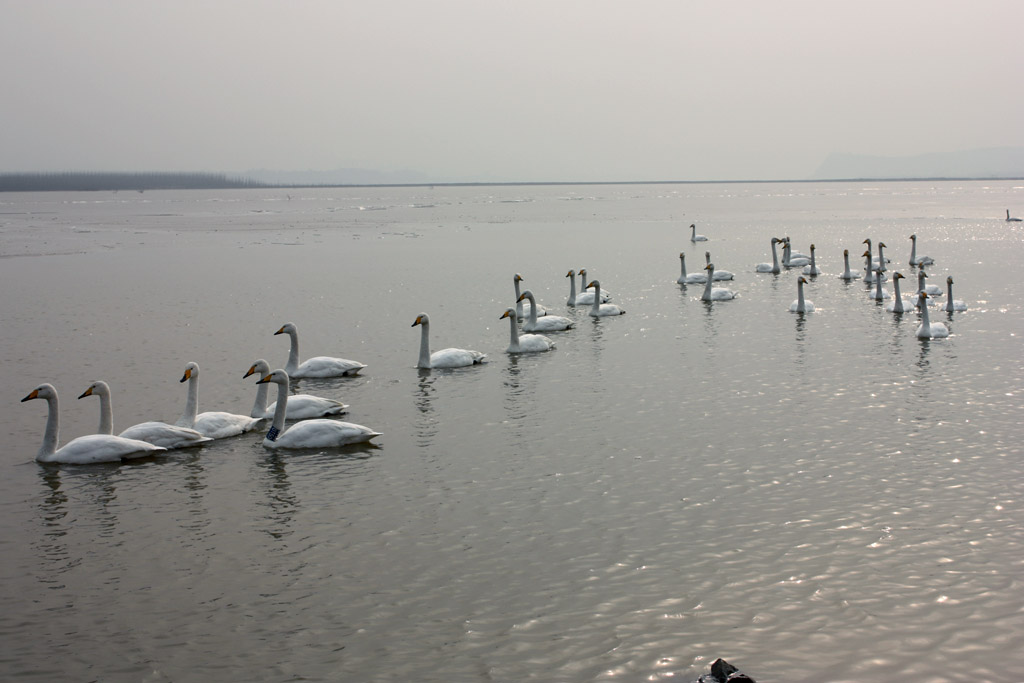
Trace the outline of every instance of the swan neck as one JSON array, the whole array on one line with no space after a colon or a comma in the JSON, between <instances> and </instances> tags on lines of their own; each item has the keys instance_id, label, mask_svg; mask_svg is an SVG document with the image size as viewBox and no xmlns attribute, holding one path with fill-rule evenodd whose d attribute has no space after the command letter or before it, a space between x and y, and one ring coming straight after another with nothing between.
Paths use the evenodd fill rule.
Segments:
<instances>
[{"instance_id":1,"label":"swan neck","mask_svg":"<svg viewBox=\"0 0 1024 683\"><path fill-rule=\"evenodd\" d=\"M423 322L421 325L421 335L419 357L417 367L427 369L431 368L430 358L429 337L429 323Z\"/></svg>"},{"instance_id":2,"label":"swan neck","mask_svg":"<svg viewBox=\"0 0 1024 683\"><path fill-rule=\"evenodd\" d=\"M277 436L284 430L287 407L289 388L287 383L280 383L278 386L278 396L273 419L272 428L277 431L270 440L275 441ZM272 433L268 432L268 435Z\"/></svg>"},{"instance_id":3,"label":"swan neck","mask_svg":"<svg viewBox=\"0 0 1024 683\"><path fill-rule=\"evenodd\" d=\"M257 384L257 390L255 400L250 415L252 417L263 417L266 411L267 403L267 398L269 387L268 383Z\"/></svg>"},{"instance_id":4,"label":"swan neck","mask_svg":"<svg viewBox=\"0 0 1024 683\"><path fill-rule=\"evenodd\" d=\"M779 264L777 255L776 242L772 242L771 245L773 260L773 273L779 273Z\"/></svg>"},{"instance_id":5,"label":"swan neck","mask_svg":"<svg viewBox=\"0 0 1024 683\"><path fill-rule=\"evenodd\" d=\"M288 360L285 368L285 372L291 375L297 371L299 363L299 346L297 336L297 332L289 332L290 344L290 348Z\"/></svg>"},{"instance_id":6,"label":"swan neck","mask_svg":"<svg viewBox=\"0 0 1024 683\"><path fill-rule=\"evenodd\" d=\"M709 269L707 272L707 278L704 292L702 298L704 300L710 300L711 298L712 283L714 271Z\"/></svg>"},{"instance_id":7,"label":"swan neck","mask_svg":"<svg viewBox=\"0 0 1024 683\"><path fill-rule=\"evenodd\" d=\"M849 260L849 254L844 252L844 275L848 277L850 273Z\"/></svg>"},{"instance_id":8,"label":"swan neck","mask_svg":"<svg viewBox=\"0 0 1024 683\"><path fill-rule=\"evenodd\" d=\"M802 281L798 281L798 311L801 312L805 311L804 285Z\"/></svg>"},{"instance_id":9,"label":"swan neck","mask_svg":"<svg viewBox=\"0 0 1024 683\"><path fill-rule=\"evenodd\" d=\"M592 304L592 310L595 314L599 312L601 303L601 291L599 285L595 285L594 290L594 298Z\"/></svg>"},{"instance_id":10,"label":"swan neck","mask_svg":"<svg viewBox=\"0 0 1024 683\"><path fill-rule=\"evenodd\" d=\"M44 461L56 452L59 439L59 404L57 396L47 397L48 411L48 415L42 444L37 455L37 460Z\"/></svg>"},{"instance_id":11,"label":"swan neck","mask_svg":"<svg viewBox=\"0 0 1024 683\"><path fill-rule=\"evenodd\" d=\"M108 392L99 393L100 401L100 420L97 432L99 434L113 435L112 420L112 400Z\"/></svg>"},{"instance_id":12,"label":"swan neck","mask_svg":"<svg viewBox=\"0 0 1024 683\"><path fill-rule=\"evenodd\" d=\"M531 325L536 325L537 321L537 307L536 302L534 297L532 293L526 296L529 301L531 305L530 313L529 317L529 321Z\"/></svg>"},{"instance_id":13,"label":"swan neck","mask_svg":"<svg viewBox=\"0 0 1024 683\"><path fill-rule=\"evenodd\" d=\"M921 302L921 324L924 328L930 332L930 317L926 300Z\"/></svg>"},{"instance_id":14,"label":"swan neck","mask_svg":"<svg viewBox=\"0 0 1024 683\"><path fill-rule=\"evenodd\" d=\"M516 312L518 317L521 318L523 317L523 304L519 297L521 296L520 283L519 278L514 278L514 285L516 300Z\"/></svg>"},{"instance_id":15,"label":"swan neck","mask_svg":"<svg viewBox=\"0 0 1024 683\"><path fill-rule=\"evenodd\" d=\"M177 423L178 426L193 428L198 411L198 380L197 376L193 376L188 379L187 397L184 411L181 417Z\"/></svg>"},{"instance_id":16,"label":"swan neck","mask_svg":"<svg viewBox=\"0 0 1024 683\"><path fill-rule=\"evenodd\" d=\"M686 275L685 258L682 254L680 257L681 265L681 276L685 279Z\"/></svg>"},{"instance_id":17,"label":"swan neck","mask_svg":"<svg viewBox=\"0 0 1024 683\"><path fill-rule=\"evenodd\" d=\"M516 319L512 316L508 316L510 323L510 343L509 350L518 351L519 347L519 338L518 325Z\"/></svg>"},{"instance_id":18,"label":"swan neck","mask_svg":"<svg viewBox=\"0 0 1024 683\"><path fill-rule=\"evenodd\" d=\"M576 288L575 275L574 275L568 279L570 279L570 295L567 303L575 304L577 295Z\"/></svg>"}]
</instances>

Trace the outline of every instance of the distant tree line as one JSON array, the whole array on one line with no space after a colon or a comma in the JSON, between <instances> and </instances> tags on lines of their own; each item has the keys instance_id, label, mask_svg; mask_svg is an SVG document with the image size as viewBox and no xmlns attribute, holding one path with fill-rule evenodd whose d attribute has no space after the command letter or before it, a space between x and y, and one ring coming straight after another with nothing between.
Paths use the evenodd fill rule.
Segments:
<instances>
[{"instance_id":1,"label":"distant tree line","mask_svg":"<svg viewBox=\"0 0 1024 683\"><path fill-rule=\"evenodd\" d=\"M247 178L231 177L225 174L211 173L148 172L134 173L82 172L48 172L44 173L12 173L0 174L0 192L61 191L138 191L171 189L175 190L190 189L237 189L267 187L264 183Z\"/></svg>"}]
</instances>

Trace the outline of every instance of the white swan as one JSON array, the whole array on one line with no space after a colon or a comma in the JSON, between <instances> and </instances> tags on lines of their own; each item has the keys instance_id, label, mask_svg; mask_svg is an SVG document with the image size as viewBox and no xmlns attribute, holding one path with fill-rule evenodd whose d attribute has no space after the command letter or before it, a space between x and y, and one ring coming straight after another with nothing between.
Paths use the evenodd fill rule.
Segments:
<instances>
[{"instance_id":1,"label":"white swan","mask_svg":"<svg viewBox=\"0 0 1024 683\"><path fill-rule=\"evenodd\" d=\"M872 242L871 238L867 238L861 243L867 245L867 251L872 254ZM879 265L883 265L878 259L873 257L872 260L872 271ZM889 263L889 259L885 259L885 263Z\"/></svg>"},{"instance_id":2,"label":"white swan","mask_svg":"<svg viewBox=\"0 0 1024 683\"><path fill-rule=\"evenodd\" d=\"M543 335L533 334L520 335L516 318L516 309L508 308L499 319L509 318L510 322L510 343L507 349L507 353L530 353L548 351L555 348L555 343L549 338Z\"/></svg>"},{"instance_id":3,"label":"white swan","mask_svg":"<svg viewBox=\"0 0 1024 683\"><path fill-rule=\"evenodd\" d=\"M139 440L168 449L175 449L195 446L213 440L194 429L155 421L150 421L134 425L126 429L119 434L122 438ZM101 415L97 433L102 434L113 434L112 401L109 385L101 380L91 384L78 398L89 396L99 396Z\"/></svg>"},{"instance_id":4,"label":"white swan","mask_svg":"<svg viewBox=\"0 0 1024 683\"><path fill-rule=\"evenodd\" d=\"M705 289L701 297L702 301L725 301L734 299L737 295L732 291L725 288L712 288L714 269L714 263L709 263L706 267L708 274L708 278L705 285Z\"/></svg>"},{"instance_id":5,"label":"white swan","mask_svg":"<svg viewBox=\"0 0 1024 683\"><path fill-rule=\"evenodd\" d=\"M704 284L707 279L707 272L695 273L686 273L685 257L685 253L680 252L679 256L681 264L681 274L679 278L677 278L677 284Z\"/></svg>"},{"instance_id":6,"label":"white swan","mask_svg":"<svg viewBox=\"0 0 1024 683\"><path fill-rule=\"evenodd\" d=\"M326 419L312 419L298 422L285 429L285 423L289 399L289 377L285 370L275 370L257 382L263 384L272 382L278 385L278 394L273 422L263 441L265 447L274 449L321 448L330 448L366 442L381 434L365 426L342 421Z\"/></svg>"},{"instance_id":7,"label":"white swan","mask_svg":"<svg viewBox=\"0 0 1024 683\"><path fill-rule=\"evenodd\" d=\"M431 353L429 347L429 331L430 321L427 314L421 313L412 324L412 327L421 326L421 339L419 356L417 366L422 369L442 369L466 367L484 363L486 355L478 351L456 348L447 348Z\"/></svg>"},{"instance_id":8,"label":"white swan","mask_svg":"<svg viewBox=\"0 0 1024 683\"><path fill-rule=\"evenodd\" d=\"M873 261L870 250L866 250L862 255L865 259L865 269L862 281L869 284L875 283L876 279L880 276L884 282L885 278L884 275L880 275L877 269L877 264Z\"/></svg>"},{"instance_id":9,"label":"white swan","mask_svg":"<svg viewBox=\"0 0 1024 683\"><path fill-rule=\"evenodd\" d=\"M912 234L909 239L912 241L912 247L908 265L915 266L933 265L935 260L928 256L917 256L916 243L917 238L916 234Z\"/></svg>"},{"instance_id":10,"label":"white swan","mask_svg":"<svg viewBox=\"0 0 1024 683\"><path fill-rule=\"evenodd\" d=\"M349 406L336 400L305 394L290 394L288 402L286 420L300 420L324 417L332 415L338 415L346 412ZM276 407L276 402L267 407L268 384L258 384L257 393L250 415L255 418L268 419L273 417ZM269 364L263 359L257 359L242 378L255 374L261 378L269 374L270 370Z\"/></svg>"},{"instance_id":11,"label":"white swan","mask_svg":"<svg viewBox=\"0 0 1024 683\"><path fill-rule=\"evenodd\" d=\"M730 271L716 269L713 273L713 281L726 281L734 279L734 274ZM710 252L705 251L706 265L711 263Z\"/></svg>"},{"instance_id":12,"label":"white swan","mask_svg":"<svg viewBox=\"0 0 1024 683\"><path fill-rule=\"evenodd\" d=\"M849 264L849 253L848 249L844 249L844 271L839 277L839 278L847 281L860 278L860 271L851 271Z\"/></svg>"},{"instance_id":13,"label":"white swan","mask_svg":"<svg viewBox=\"0 0 1024 683\"><path fill-rule=\"evenodd\" d=\"M1006 216L1006 221L1009 222L1020 222L1022 219L1018 217L1011 217L1010 214L1009 210L1007 208L1006 212L1007 218Z\"/></svg>"},{"instance_id":14,"label":"white swan","mask_svg":"<svg viewBox=\"0 0 1024 683\"><path fill-rule=\"evenodd\" d=\"M548 314L547 309L542 305L534 303L524 304L520 298L521 293L519 283L524 280L518 272L514 276L514 288L517 299L516 311L517 315L520 320L530 315L530 310L536 310L537 316L544 316ZM530 306L529 310L525 306Z\"/></svg>"},{"instance_id":15,"label":"white swan","mask_svg":"<svg viewBox=\"0 0 1024 683\"><path fill-rule=\"evenodd\" d=\"M595 289L596 297L588 313L592 317L610 317L625 314L626 311L617 305L609 303L599 303L601 292L600 281L594 280L589 283L588 288L592 287Z\"/></svg>"},{"instance_id":16,"label":"white swan","mask_svg":"<svg viewBox=\"0 0 1024 683\"><path fill-rule=\"evenodd\" d=\"M906 278L901 273L895 272L892 277L893 285L893 289L892 300L885 306L885 310L889 312L899 313L903 313L914 307L914 300L911 298L903 298L900 291L900 280Z\"/></svg>"},{"instance_id":17,"label":"white swan","mask_svg":"<svg viewBox=\"0 0 1024 683\"><path fill-rule=\"evenodd\" d=\"M690 241L693 242L708 241L708 238L704 235L695 233L695 223L690 225L691 231L691 236Z\"/></svg>"},{"instance_id":18,"label":"white swan","mask_svg":"<svg viewBox=\"0 0 1024 683\"><path fill-rule=\"evenodd\" d=\"M925 283L925 279L928 277L923 267L919 270L918 277L918 293L924 291L931 297L940 297L944 294L942 290L938 285L928 284Z\"/></svg>"},{"instance_id":19,"label":"white swan","mask_svg":"<svg viewBox=\"0 0 1024 683\"><path fill-rule=\"evenodd\" d=\"M289 322L283 325L274 335L287 334L290 338L290 349L289 356L285 369L291 378L323 378L355 375L367 365L356 361L340 358L321 356L310 358L300 364L297 334L297 330L294 324Z\"/></svg>"},{"instance_id":20,"label":"white swan","mask_svg":"<svg viewBox=\"0 0 1024 683\"><path fill-rule=\"evenodd\" d=\"M791 252L790 237L783 237L783 247L782 264L785 268L800 267L808 265L810 261L808 256L798 253Z\"/></svg>"},{"instance_id":21,"label":"white swan","mask_svg":"<svg viewBox=\"0 0 1024 683\"><path fill-rule=\"evenodd\" d=\"M167 449L143 441L124 438L107 434L95 434L78 437L59 449L59 404L56 389L50 384L41 384L24 398L22 402L34 399L45 399L48 404L48 415L42 444L36 456L36 461L48 463L83 464L114 462L153 455Z\"/></svg>"},{"instance_id":22,"label":"white swan","mask_svg":"<svg viewBox=\"0 0 1024 683\"><path fill-rule=\"evenodd\" d=\"M876 260L877 266L877 270L884 272L887 270L885 264L889 262L889 259L885 258L883 254L883 250L886 246L883 242L879 241L878 246L878 256Z\"/></svg>"},{"instance_id":23,"label":"white swan","mask_svg":"<svg viewBox=\"0 0 1024 683\"><path fill-rule=\"evenodd\" d=\"M821 270L816 266L815 255L815 244L810 244L810 262L802 271L804 275L816 276L821 274Z\"/></svg>"},{"instance_id":24,"label":"white swan","mask_svg":"<svg viewBox=\"0 0 1024 683\"><path fill-rule=\"evenodd\" d=\"M212 439L220 439L238 435L255 429L260 423L261 419L250 416L219 411L211 411L198 413L198 391L199 365L189 361L180 382L188 382L186 404L183 414L176 424L183 427L189 427Z\"/></svg>"},{"instance_id":25,"label":"white swan","mask_svg":"<svg viewBox=\"0 0 1024 683\"><path fill-rule=\"evenodd\" d=\"M921 323L916 331L916 336L921 339L940 338L948 337L949 331L947 327L942 323L931 323L927 303L928 294L925 292L919 292L919 308L921 312Z\"/></svg>"},{"instance_id":26,"label":"white swan","mask_svg":"<svg viewBox=\"0 0 1024 683\"><path fill-rule=\"evenodd\" d=\"M796 313L808 313L813 312L815 307L813 302L805 299L804 292L804 286L807 282L806 277L800 276L797 281L798 285L798 298L791 303L789 310Z\"/></svg>"},{"instance_id":27,"label":"white swan","mask_svg":"<svg viewBox=\"0 0 1024 683\"><path fill-rule=\"evenodd\" d=\"M594 292L589 291L590 287L587 281L587 272L585 268L581 268L578 272L580 279L580 284L581 292L577 298L577 305L593 305L592 297ZM602 290L600 302L605 303L609 302L612 298L612 294L606 290Z\"/></svg>"},{"instance_id":28,"label":"white swan","mask_svg":"<svg viewBox=\"0 0 1024 683\"><path fill-rule=\"evenodd\" d=\"M583 290L580 294L576 294L576 287L575 280L576 272L570 269L566 277L570 278L570 295L567 301L567 305L574 306L588 306L592 305L594 298L594 292L586 289L585 274L585 270L581 270L581 286ZM607 302L611 297L606 293L602 293L602 302Z\"/></svg>"},{"instance_id":29,"label":"white swan","mask_svg":"<svg viewBox=\"0 0 1024 683\"><path fill-rule=\"evenodd\" d=\"M880 268L876 268L875 288L868 294L869 298L880 301L890 298L890 293L883 289L882 283L884 282L884 277Z\"/></svg>"},{"instance_id":30,"label":"white swan","mask_svg":"<svg viewBox=\"0 0 1024 683\"><path fill-rule=\"evenodd\" d=\"M570 329L575 326L575 321L567 317L552 315L547 315L541 318L537 317L534 306L535 300L534 296L531 290L526 290L520 295L519 300L528 299L531 304L531 312L528 318L523 325L523 330L527 332L547 332L562 331Z\"/></svg>"},{"instance_id":31,"label":"white swan","mask_svg":"<svg viewBox=\"0 0 1024 683\"><path fill-rule=\"evenodd\" d=\"M781 241L780 239L773 237L771 239L771 249L773 260L772 264L766 263L760 263L755 266L755 272L762 273L780 274L780 268L776 248L776 244Z\"/></svg>"},{"instance_id":32,"label":"white swan","mask_svg":"<svg viewBox=\"0 0 1024 683\"><path fill-rule=\"evenodd\" d=\"M951 276L947 276L947 286L948 290L947 295L947 301L943 309L948 312L961 311L966 311L968 307L964 301L960 300L954 300L953 295L953 280Z\"/></svg>"}]
</instances>

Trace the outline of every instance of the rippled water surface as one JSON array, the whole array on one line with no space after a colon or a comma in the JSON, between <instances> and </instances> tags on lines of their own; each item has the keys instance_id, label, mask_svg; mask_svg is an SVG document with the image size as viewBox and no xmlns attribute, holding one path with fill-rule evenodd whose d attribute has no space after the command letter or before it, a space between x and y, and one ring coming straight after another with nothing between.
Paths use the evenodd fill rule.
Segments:
<instances>
[{"instance_id":1,"label":"rippled water surface","mask_svg":"<svg viewBox=\"0 0 1024 683\"><path fill-rule=\"evenodd\" d=\"M6 680L203 681L295 680L496 681L691 680L722 656L761 681L1024 680L1023 228L1001 217L1024 211L1024 186L994 182L410 188L0 195L0 347L6 399L0 601L0 677ZM272 333L289 320L298 326L303 357L335 354L368 364L362 377L295 382L295 389L349 402L349 419L384 433L374 446L274 454L253 434L125 465L43 466L34 461L47 414L43 401L18 402L44 380L60 390L62 443L96 428L99 401L75 398L96 378L111 383L116 430L149 419L176 420L185 405L181 374L189 360L202 366L200 409L248 413L256 387L241 376L257 357L283 367L288 340ZM952 329L947 340L916 340L917 313L895 316L868 298L864 283L837 280L844 247L861 269L865 237L886 242L893 267L908 275L909 234L936 260L929 281L942 285L949 274L968 312L931 314ZM544 305L577 321L548 354L513 358L505 353L516 271ZM806 286L818 310L803 317L789 312L799 273L755 274L754 264L770 260L769 238L786 234L802 252L814 243L823 273ZM433 347L462 346L489 354L483 367L450 371L416 370L420 312L431 314ZM568 270L585 267L628 313L599 321L566 306ZM718 267L735 272L736 301L704 305L700 287L675 285L682 250L690 272L700 269L707 249ZM690 222L711 241L690 243Z\"/></svg>"}]
</instances>

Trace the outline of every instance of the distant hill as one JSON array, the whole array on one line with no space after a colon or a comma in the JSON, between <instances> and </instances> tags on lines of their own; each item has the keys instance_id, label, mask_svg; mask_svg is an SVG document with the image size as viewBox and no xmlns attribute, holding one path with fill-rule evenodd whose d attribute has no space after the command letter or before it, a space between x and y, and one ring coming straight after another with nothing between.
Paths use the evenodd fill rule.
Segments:
<instances>
[{"instance_id":1,"label":"distant hill","mask_svg":"<svg viewBox=\"0 0 1024 683\"><path fill-rule=\"evenodd\" d=\"M300 186L335 185L382 185L423 184L431 182L425 174L410 170L385 171L356 168L341 168L330 170L319 170L291 171L260 169L245 171L244 176L269 185Z\"/></svg>"},{"instance_id":2,"label":"distant hill","mask_svg":"<svg viewBox=\"0 0 1024 683\"><path fill-rule=\"evenodd\" d=\"M830 154L811 176L812 180L843 179L955 178L1024 178L1024 147L980 149L945 153L934 153L901 157L891 157L836 153Z\"/></svg>"}]
</instances>

